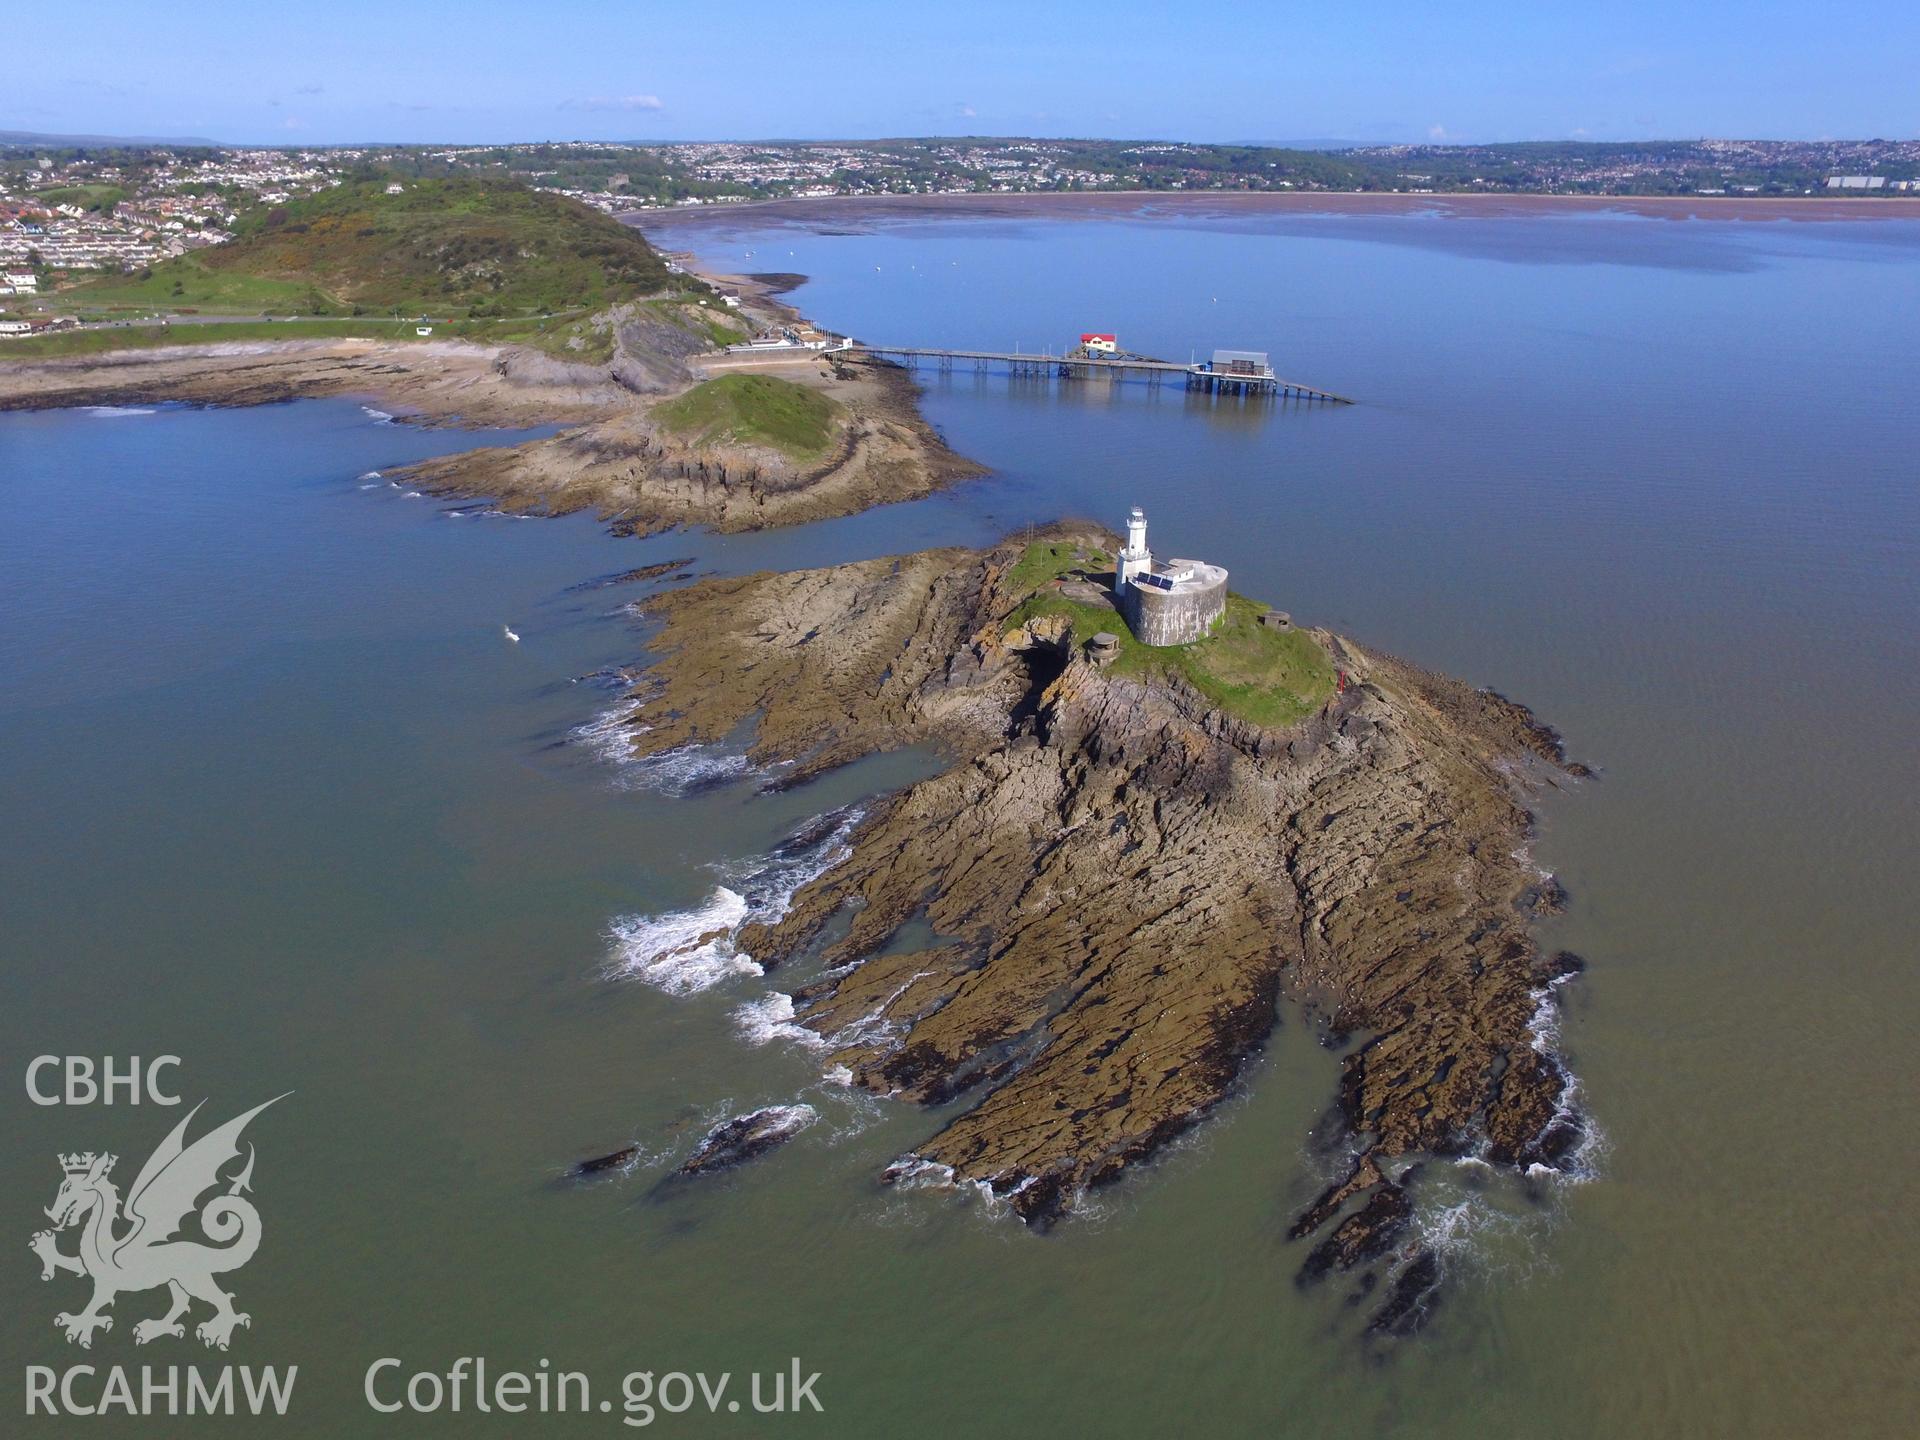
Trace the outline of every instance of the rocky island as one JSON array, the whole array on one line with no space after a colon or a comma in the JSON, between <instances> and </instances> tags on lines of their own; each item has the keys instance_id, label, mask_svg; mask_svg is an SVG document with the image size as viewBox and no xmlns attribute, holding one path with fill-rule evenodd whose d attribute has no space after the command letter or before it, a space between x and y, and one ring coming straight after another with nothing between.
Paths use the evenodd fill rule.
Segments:
<instances>
[{"instance_id":1,"label":"rocky island","mask_svg":"<svg viewBox=\"0 0 1920 1440\"><path fill-rule=\"evenodd\" d=\"M751 726L751 761L785 764L786 785L890 746L929 744L951 759L946 771L878 803L849 837L847 858L798 891L783 916L741 929L737 946L770 973L814 960L818 975L785 991L786 1033L816 1051L824 1073L881 1095L957 1109L884 1178L978 1186L1038 1227L1071 1213L1087 1192L1155 1153L1222 1101L1276 1024L1283 997L1309 1008L1344 1055L1338 1102L1352 1156L1342 1179L1298 1218L1295 1235L1313 1241L1301 1278L1380 1265L1392 1281L1374 1323L1392 1330L1415 1322L1438 1265L1409 1246L1409 1176L1422 1155L1474 1155L1499 1168L1555 1167L1581 1139L1569 1079L1538 1026L1551 986L1573 962L1537 950L1527 924L1558 892L1526 862L1526 789L1570 774L1557 738L1519 705L1309 628L1231 594L1201 640L1162 649L1133 639L1113 605L1116 536L1065 528L1032 544L941 550L792 573L709 579L657 595L643 607L660 625L630 735L641 755L720 741Z\"/></svg>"}]
</instances>

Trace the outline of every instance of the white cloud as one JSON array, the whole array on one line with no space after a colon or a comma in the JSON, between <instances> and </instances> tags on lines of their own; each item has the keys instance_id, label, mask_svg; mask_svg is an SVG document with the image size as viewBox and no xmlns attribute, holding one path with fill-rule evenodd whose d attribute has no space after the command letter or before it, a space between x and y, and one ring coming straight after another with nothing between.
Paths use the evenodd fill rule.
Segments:
<instances>
[{"instance_id":1,"label":"white cloud","mask_svg":"<svg viewBox=\"0 0 1920 1440\"><path fill-rule=\"evenodd\" d=\"M974 118L977 114L976 108L969 104L962 103L957 106L957 114L963 118Z\"/></svg>"},{"instance_id":2,"label":"white cloud","mask_svg":"<svg viewBox=\"0 0 1920 1440\"><path fill-rule=\"evenodd\" d=\"M561 108L594 111L659 111L665 109L664 104L658 96L650 94L635 94L623 96L600 96L569 100L562 103Z\"/></svg>"},{"instance_id":3,"label":"white cloud","mask_svg":"<svg viewBox=\"0 0 1920 1440\"><path fill-rule=\"evenodd\" d=\"M1428 127L1428 139L1435 143L1445 143L1449 137L1449 133L1444 125L1436 123Z\"/></svg>"}]
</instances>

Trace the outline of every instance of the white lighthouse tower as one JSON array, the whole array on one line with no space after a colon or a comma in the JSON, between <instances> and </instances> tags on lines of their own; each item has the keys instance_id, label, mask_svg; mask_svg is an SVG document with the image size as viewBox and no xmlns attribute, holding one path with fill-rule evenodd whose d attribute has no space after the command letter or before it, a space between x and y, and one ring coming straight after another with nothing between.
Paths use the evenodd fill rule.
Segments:
<instances>
[{"instance_id":1,"label":"white lighthouse tower","mask_svg":"<svg viewBox=\"0 0 1920 1440\"><path fill-rule=\"evenodd\" d=\"M1127 524L1127 544L1118 557L1114 587L1116 595L1124 595L1134 574L1152 571L1152 558L1146 541L1146 519L1142 507L1136 506L1131 509Z\"/></svg>"},{"instance_id":2,"label":"white lighthouse tower","mask_svg":"<svg viewBox=\"0 0 1920 1440\"><path fill-rule=\"evenodd\" d=\"M1146 518L1142 508L1134 506L1127 521L1127 544L1117 557L1113 601L1139 642L1156 647L1190 644L1205 637L1226 609L1228 572L1222 567L1197 560L1173 558L1156 568L1146 539Z\"/></svg>"}]
</instances>

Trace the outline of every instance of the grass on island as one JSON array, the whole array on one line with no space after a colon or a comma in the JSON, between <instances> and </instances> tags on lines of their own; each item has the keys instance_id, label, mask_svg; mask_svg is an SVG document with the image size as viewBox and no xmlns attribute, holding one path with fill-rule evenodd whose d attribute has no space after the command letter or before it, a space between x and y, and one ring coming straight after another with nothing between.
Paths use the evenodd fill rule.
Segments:
<instances>
[{"instance_id":1,"label":"grass on island","mask_svg":"<svg viewBox=\"0 0 1920 1440\"><path fill-rule=\"evenodd\" d=\"M1333 692L1337 677L1331 658L1313 639L1298 629L1273 630L1258 623L1268 606L1237 594L1229 594L1226 609L1207 636L1187 646L1149 647L1135 639L1121 617L1111 609L1075 602L1051 587L1053 579L1077 573L1096 574L1111 563L1106 555L1069 544L1030 544L1007 574L1013 593L1028 592L1008 618L1010 628L1043 615L1062 615L1070 621L1074 643L1083 644L1102 630L1118 637L1121 649L1110 667L1111 673L1146 678L1165 673L1178 674L1227 714L1260 726L1277 727L1294 723L1317 710Z\"/></svg>"},{"instance_id":2,"label":"grass on island","mask_svg":"<svg viewBox=\"0 0 1920 1440\"><path fill-rule=\"evenodd\" d=\"M239 219L233 240L158 264L132 277L110 276L59 294L62 308L149 307L320 314L371 311L494 318L599 309L618 301L681 287L640 232L567 197L504 181L474 179L408 180L401 194L389 195L383 178L357 180L280 205L255 209Z\"/></svg>"},{"instance_id":3,"label":"grass on island","mask_svg":"<svg viewBox=\"0 0 1920 1440\"><path fill-rule=\"evenodd\" d=\"M799 462L823 459L834 443L839 404L815 389L765 375L731 374L709 380L654 409L653 417L667 429L690 436L696 445L739 444L768 446Z\"/></svg>"}]
</instances>

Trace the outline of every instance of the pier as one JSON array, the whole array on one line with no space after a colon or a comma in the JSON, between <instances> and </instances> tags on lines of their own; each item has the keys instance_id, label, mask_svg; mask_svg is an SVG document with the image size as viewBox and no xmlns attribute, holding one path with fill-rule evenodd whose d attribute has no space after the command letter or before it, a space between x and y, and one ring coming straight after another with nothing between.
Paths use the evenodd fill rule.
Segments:
<instances>
[{"instance_id":1,"label":"pier","mask_svg":"<svg viewBox=\"0 0 1920 1440\"><path fill-rule=\"evenodd\" d=\"M980 371L999 366L1018 376L1083 379L1104 373L1119 378L1139 378L1155 385L1179 378L1188 389L1218 394L1282 397L1345 405L1355 403L1351 398L1276 375L1264 352L1217 350L1211 360L1185 364L1142 356L1095 353L1085 347L1065 353L973 350L881 345L851 341L844 348L902 362L912 368L926 360L946 372L961 364Z\"/></svg>"}]
</instances>

